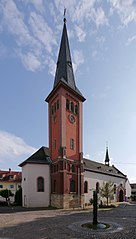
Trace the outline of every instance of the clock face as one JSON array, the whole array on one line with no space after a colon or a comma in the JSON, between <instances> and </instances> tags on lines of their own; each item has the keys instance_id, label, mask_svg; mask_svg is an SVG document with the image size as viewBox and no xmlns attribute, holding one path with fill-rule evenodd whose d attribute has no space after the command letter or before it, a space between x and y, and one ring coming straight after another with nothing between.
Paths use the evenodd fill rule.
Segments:
<instances>
[{"instance_id":1,"label":"clock face","mask_svg":"<svg viewBox=\"0 0 136 239\"><path fill-rule=\"evenodd\" d=\"M72 123L76 122L75 121L75 116L71 114L69 116L69 121Z\"/></svg>"}]
</instances>

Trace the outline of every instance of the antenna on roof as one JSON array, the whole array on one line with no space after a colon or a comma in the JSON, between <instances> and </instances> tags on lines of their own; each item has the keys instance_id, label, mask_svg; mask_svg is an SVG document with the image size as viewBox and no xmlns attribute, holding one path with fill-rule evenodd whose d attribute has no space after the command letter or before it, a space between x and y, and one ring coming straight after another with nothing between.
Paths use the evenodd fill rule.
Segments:
<instances>
[{"instance_id":1,"label":"antenna on roof","mask_svg":"<svg viewBox=\"0 0 136 239\"><path fill-rule=\"evenodd\" d=\"M64 22L65 24L66 22L66 8L64 6L64 15L63 13L64 19L63 18Z\"/></svg>"}]
</instances>

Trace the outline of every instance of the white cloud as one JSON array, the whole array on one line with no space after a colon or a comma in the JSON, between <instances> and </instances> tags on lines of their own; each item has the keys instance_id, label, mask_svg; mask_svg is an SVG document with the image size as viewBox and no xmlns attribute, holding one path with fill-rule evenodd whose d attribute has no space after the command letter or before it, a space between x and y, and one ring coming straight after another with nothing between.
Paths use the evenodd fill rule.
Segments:
<instances>
[{"instance_id":1,"label":"white cloud","mask_svg":"<svg viewBox=\"0 0 136 239\"><path fill-rule=\"evenodd\" d=\"M56 65L54 61L51 57L47 57L45 61L45 64L48 65L49 71L50 74L54 76L55 75Z\"/></svg>"},{"instance_id":2,"label":"white cloud","mask_svg":"<svg viewBox=\"0 0 136 239\"><path fill-rule=\"evenodd\" d=\"M126 45L130 45L132 42L136 40L136 35L133 36L127 39L129 40L127 42Z\"/></svg>"},{"instance_id":3,"label":"white cloud","mask_svg":"<svg viewBox=\"0 0 136 239\"><path fill-rule=\"evenodd\" d=\"M74 62L73 67L74 65L74 71L76 71L79 65L84 63L84 58L83 54L81 50L75 50L73 51L74 55L73 53Z\"/></svg>"},{"instance_id":4,"label":"white cloud","mask_svg":"<svg viewBox=\"0 0 136 239\"><path fill-rule=\"evenodd\" d=\"M8 157L17 157L23 155L29 155L35 152L33 151L36 151L36 148L30 146L25 143L23 139L12 134L4 131L0 131L0 146L1 144L0 151L0 156L1 158Z\"/></svg>"},{"instance_id":5,"label":"white cloud","mask_svg":"<svg viewBox=\"0 0 136 239\"><path fill-rule=\"evenodd\" d=\"M55 36L52 30L45 21L43 17L41 15L37 14L34 12L33 11L30 15L29 23L32 31L33 31L34 37L43 44L46 49L50 54L52 50L52 46L57 44L56 43Z\"/></svg>"},{"instance_id":6,"label":"white cloud","mask_svg":"<svg viewBox=\"0 0 136 239\"><path fill-rule=\"evenodd\" d=\"M83 157L87 159L90 159L90 155L88 154L84 154Z\"/></svg>"},{"instance_id":7,"label":"white cloud","mask_svg":"<svg viewBox=\"0 0 136 239\"><path fill-rule=\"evenodd\" d=\"M80 42L84 42L85 41L86 33L80 26L75 25L75 29L78 39Z\"/></svg>"},{"instance_id":8,"label":"white cloud","mask_svg":"<svg viewBox=\"0 0 136 239\"><path fill-rule=\"evenodd\" d=\"M26 24L24 19L25 13L19 11L18 7L17 6L13 0L7 1L9 0L5 0L0 3L0 6L2 10L3 15L2 13L3 19L2 19L4 26L4 30L9 32L16 44L14 47L14 51L16 52L17 57L19 56L26 69L31 71L35 71L39 70L45 66L45 59L52 55L52 47L56 44L55 35L42 16L42 15L38 14L35 12L30 12L27 18L27 22ZM31 1L32 4L32 2L36 5L36 1ZM42 1L40 1L40 6L42 6ZM25 5L27 2L26 0Z\"/></svg>"},{"instance_id":9,"label":"white cloud","mask_svg":"<svg viewBox=\"0 0 136 239\"><path fill-rule=\"evenodd\" d=\"M7 56L7 49L0 41L0 58L4 59L2 58L6 56Z\"/></svg>"},{"instance_id":10,"label":"white cloud","mask_svg":"<svg viewBox=\"0 0 136 239\"><path fill-rule=\"evenodd\" d=\"M121 20L121 23L125 25L127 25L131 22L133 21L136 22L136 5L134 1L135 0L108 0L109 4L110 3L112 11L111 9L111 12L115 11L116 12L117 12Z\"/></svg>"},{"instance_id":11,"label":"white cloud","mask_svg":"<svg viewBox=\"0 0 136 239\"><path fill-rule=\"evenodd\" d=\"M108 19L107 19L103 10L100 6L99 8L95 9L92 10L92 15L91 13L92 17L92 18L98 28L100 25L107 25L108 23Z\"/></svg>"},{"instance_id":12,"label":"white cloud","mask_svg":"<svg viewBox=\"0 0 136 239\"><path fill-rule=\"evenodd\" d=\"M23 3L27 5L28 4L32 4L35 8L37 10L41 12L43 12L44 8L44 2L46 1L42 0L22 0Z\"/></svg>"},{"instance_id":13,"label":"white cloud","mask_svg":"<svg viewBox=\"0 0 136 239\"><path fill-rule=\"evenodd\" d=\"M73 17L74 20L79 22L83 22L83 20L88 18L89 21L92 11L92 10L94 6L95 0L85 0L77 2L77 6L75 10L75 13Z\"/></svg>"},{"instance_id":14,"label":"white cloud","mask_svg":"<svg viewBox=\"0 0 136 239\"><path fill-rule=\"evenodd\" d=\"M26 69L27 69L34 72L35 71L40 69L41 67L41 63L37 56L30 52L29 52L25 54L24 54L20 52L19 54L24 65L25 65Z\"/></svg>"}]
</instances>

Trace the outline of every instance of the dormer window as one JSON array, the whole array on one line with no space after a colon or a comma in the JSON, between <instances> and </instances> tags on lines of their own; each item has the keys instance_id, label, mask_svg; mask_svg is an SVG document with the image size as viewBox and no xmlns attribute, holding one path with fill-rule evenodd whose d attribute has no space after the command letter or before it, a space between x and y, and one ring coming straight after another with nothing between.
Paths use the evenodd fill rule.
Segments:
<instances>
[{"instance_id":1,"label":"dormer window","mask_svg":"<svg viewBox=\"0 0 136 239\"><path fill-rule=\"evenodd\" d=\"M10 175L9 178L10 179L14 179L14 175Z\"/></svg>"},{"instance_id":2,"label":"dormer window","mask_svg":"<svg viewBox=\"0 0 136 239\"><path fill-rule=\"evenodd\" d=\"M72 65L71 61L67 61L68 64L71 68L72 66Z\"/></svg>"}]
</instances>

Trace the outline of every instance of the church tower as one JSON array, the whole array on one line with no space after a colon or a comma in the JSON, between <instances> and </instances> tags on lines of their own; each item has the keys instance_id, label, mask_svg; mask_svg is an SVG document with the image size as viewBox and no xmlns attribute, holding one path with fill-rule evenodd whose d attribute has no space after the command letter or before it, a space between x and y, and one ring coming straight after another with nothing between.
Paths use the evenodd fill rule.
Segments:
<instances>
[{"instance_id":1,"label":"church tower","mask_svg":"<svg viewBox=\"0 0 136 239\"><path fill-rule=\"evenodd\" d=\"M50 156L52 160L51 175L51 205L60 208L65 208L81 206L83 205L84 193L83 163L82 142L82 104L85 100L85 99L77 87L75 81L70 51L68 38L66 26L66 20L64 17L64 23L58 58L55 77L53 89L52 90L46 99L46 102L48 102L49 116L49 142Z\"/></svg>"}]
</instances>

